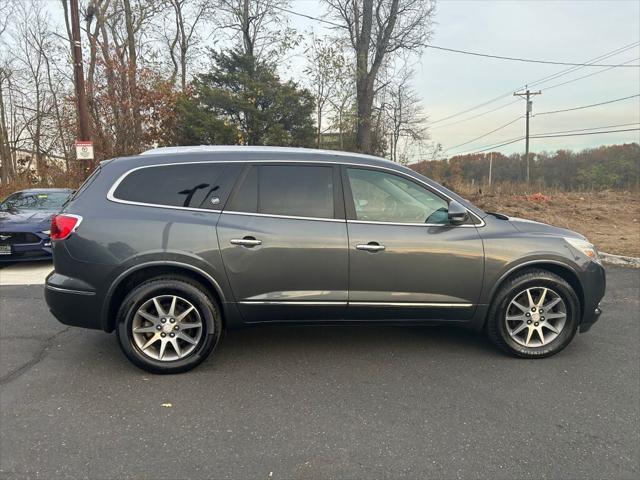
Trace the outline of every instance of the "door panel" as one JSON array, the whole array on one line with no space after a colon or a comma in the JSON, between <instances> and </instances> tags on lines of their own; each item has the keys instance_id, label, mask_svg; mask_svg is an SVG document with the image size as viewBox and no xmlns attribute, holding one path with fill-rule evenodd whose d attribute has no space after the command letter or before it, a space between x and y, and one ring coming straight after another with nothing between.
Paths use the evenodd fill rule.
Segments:
<instances>
[{"instance_id":1,"label":"door panel","mask_svg":"<svg viewBox=\"0 0 640 480\"><path fill-rule=\"evenodd\" d=\"M349 316L365 319L446 319L465 320L472 317L482 285L484 266L483 246L476 227L472 224L457 226L448 223L448 198L404 176L370 168L349 168L343 168L343 181L348 222L349 250Z\"/></svg>"},{"instance_id":2,"label":"door panel","mask_svg":"<svg viewBox=\"0 0 640 480\"><path fill-rule=\"evenodd\" d=\"M223 213L217 225L217 231L224 264L235 298L247 322L326 319L343 318L348 295L347 275L348 263L346 225L344 221L330 221L295 219ZM235 244L231 241L247 237L260 241L260 245L246 246Z\"/></svg>"},{"instance_id":3,"label":"door panel","mask_svg":"<svg viewBox=\"0 0 640 480\"><path fill-rule=\"evenodd\" d=\"M350 256L349 315L359 318L418 319L455 319L464 320L471 317L482 286L484 263L482 243L475 227L427 226L419 225L411 226L357 223L349 221ZM373 242L385 248L376 252L361 250L355 247Z\"/></svg>"}]
</instances>

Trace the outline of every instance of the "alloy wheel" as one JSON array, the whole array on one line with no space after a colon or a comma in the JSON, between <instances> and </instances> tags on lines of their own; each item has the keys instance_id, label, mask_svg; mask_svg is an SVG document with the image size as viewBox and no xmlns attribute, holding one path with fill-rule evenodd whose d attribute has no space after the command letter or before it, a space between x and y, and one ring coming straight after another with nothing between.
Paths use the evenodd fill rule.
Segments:
<instances>
[{"instance_id":1,"label":"alloy wheel","mask_svg":"<svg viewBox=\"0 0 640 480\"><path fill-rule=\"evenodd\" d=\"M158 361L175 361L186 357L194 351L200 340L203 332L203 324L200 314L195 306L187 300L181 297L173 295L161 295L152 298L143 303L136 312L131 325L131 333L135 344L144 355Z\"/></svg>"},{"instance_id":2,"label":"alloy wheel","mask_svg":"<svg viewBox=\"0 0 640 480\"><path fill-rule=\"evenodd\" d=\"M545 287L533 287L522 291L515 296L509 304L505 318L506 329L512 340L525 347L539 347L547 345L557 338L561 333L565 325L567 317L566 306L561 296L552 289Z\"/></svg>"}]
</instances>

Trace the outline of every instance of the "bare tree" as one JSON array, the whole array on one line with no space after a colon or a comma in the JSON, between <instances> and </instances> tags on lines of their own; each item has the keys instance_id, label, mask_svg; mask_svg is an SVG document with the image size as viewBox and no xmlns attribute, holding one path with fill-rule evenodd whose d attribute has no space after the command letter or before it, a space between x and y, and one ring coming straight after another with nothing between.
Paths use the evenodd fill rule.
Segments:
<instances>
[{"instance_id":1,"label":"bare tree","mask_svg":"<svg viewBox=\"0 0 640 480\"><path fill-rule=\"evenodd\" d=\"M433 0L325 0L331 16L342 24L339 28L347 38L355 56L356 69L355 73L357 113L357 122L356 145L358 150L367 153L373 153L373 137L372 112L376 88L376 80L385 60L395 53L420 51L427 43L431 34L433 17L435 13L435 4Z\"/></svg>"},{"instance_id":2,"label":"bare tree","mask_svg":"<svg viewBox=\"0 0 640 480\"><path fill-rule=\"evenodd\" d=\"M386 87L387 91L386 100L383 109L390 135L390 157L393 162L407 163L407 147L411 148L412 144L424 141L427 137L425 123L425 116L418 96L411 86L410 82L414 73L404 65L398 73L394 73L392 83ZM404 149L399 149L400 144L404 143Z\"/></svg>"},{"instance_id":3,"label":"bare tree","mask_svg":"<svg viewBox=\"0 0 640 480\"><path fill-rule=\"evenodd\" d=\"M174 83L179 75L179 82L182 92L186 92L187 78L187 71L191 57L192 50L200 41L198 29L214 10L213 5L209 0L164 0L171 11L167 18L163 19L170 25L163 25L163 33L164 41L169 48L168 52L173 69L171 76Z\"/></svg>"},{"instance_id":4,"label":"bare tree","mask_svg":"<svg viewBox=\"0 0 640 480\"><path fill-rule=\"evenodd\" d=\"M307 59L307 65L304 71L307 81L310 85L315 98L316 110L317 135L316 144L317 148L321 148L323 128L323 115L326 109L331 106L331 99L335 97L340 86L345 72L346 60L339 44L333 39L320 39L313 37L306 51Z\"/></svg>"},{"instance_id":5,"label":"bare tree","mask_svg":"<svg viewBox=\"0 0 640 480\"><path fill-rule=\"evenodd\" d=\"M288 27L288 23L283 9L289 5L289 0L215 0L217 4L217 9L221 16L219 22L221 27L229 30L232 38L244 55L264 61L277 59L296 39L293 30Z\"/></svg>"},{"instance_id":6,"label":"bare tree","mask_svg":"<svg viewBox=\"0 0 640 480\"><path fill-rule=\"evenodd\" d=\"M98 150L109 156L134 153L138 152L142 147L143 125L140 102L140 75L151 59L157 57L152 40L154 20L161 10L162 4L153 0L93 0L85 11L85 32L89 41L89 57L87 75L87 94L94 138Z\"/></svg>"}]
</instances>

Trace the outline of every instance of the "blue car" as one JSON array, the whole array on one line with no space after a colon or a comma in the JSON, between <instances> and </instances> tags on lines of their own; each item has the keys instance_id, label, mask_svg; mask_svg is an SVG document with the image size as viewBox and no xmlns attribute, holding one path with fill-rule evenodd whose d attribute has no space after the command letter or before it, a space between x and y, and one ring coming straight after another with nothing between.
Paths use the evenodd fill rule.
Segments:
<instances>
[{"instance_id":1,"label":"blue car","mask_svg":"<svg viewBox=\"0 0 640 480\"><path fill-rule=\"evenodd\" d=\"M51 243L49 233L51 217L60 211L73 192L71 189L53 188L42 188L19 191L8 196L0 205L0 262L8 262L38 260L50 260L52 256Z\"/></svg>"}]
</instances>

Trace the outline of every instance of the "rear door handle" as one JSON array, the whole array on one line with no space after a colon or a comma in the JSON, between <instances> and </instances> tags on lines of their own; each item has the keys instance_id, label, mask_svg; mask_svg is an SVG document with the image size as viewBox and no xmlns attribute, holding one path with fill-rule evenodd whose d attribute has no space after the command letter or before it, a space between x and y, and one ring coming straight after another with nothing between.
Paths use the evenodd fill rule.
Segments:
<instances>
[{"instance_id":1,"label":"rear door handle","mask_svg":"<svg viewBox=\"0 0 640 480\"><path fill-rule=\"evenodd\" d=\"M376 242L370 242L367 244L358 244L356 245L356 249L361 250L372 252L377 252L386 250L385 249L385 245L381 245Z\"/></svg>"},{"instance_id":2,"label":"rear door handle","mask_svg":"<svg viewBox=\"0 0 640 480\"><path fill-rule=\"evenodd\" d=\"M250 236L247 236L241 239L231 239L230 242L231 244L236 245L243 246L249 248L263 244L262 243L262 241Z\"/></svg>"}]
</instances>

